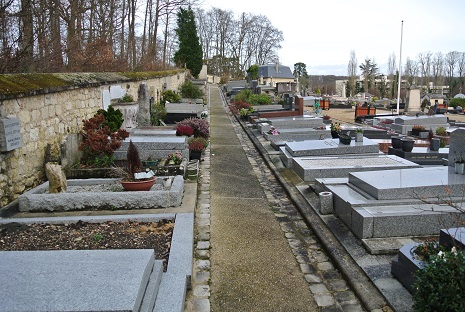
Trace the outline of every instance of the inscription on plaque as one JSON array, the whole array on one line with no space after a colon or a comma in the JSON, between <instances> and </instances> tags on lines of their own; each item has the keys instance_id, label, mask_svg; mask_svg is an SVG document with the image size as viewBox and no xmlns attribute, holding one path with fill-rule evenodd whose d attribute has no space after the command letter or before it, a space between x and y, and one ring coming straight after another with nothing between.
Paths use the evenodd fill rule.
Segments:
<instances>
[{"instance_id":1,"label":"inscription on plaque","mask_svg":"<svg viewBox=\"0 0 465 312\"><path fill-rule=\"evenodd\" d=\"M5 152L13 150L22 147L22 142L20 128L20 124L18 118L14 117L8 117L6 118L0 118L0 151Z\"/></svg>"}]
</instances>

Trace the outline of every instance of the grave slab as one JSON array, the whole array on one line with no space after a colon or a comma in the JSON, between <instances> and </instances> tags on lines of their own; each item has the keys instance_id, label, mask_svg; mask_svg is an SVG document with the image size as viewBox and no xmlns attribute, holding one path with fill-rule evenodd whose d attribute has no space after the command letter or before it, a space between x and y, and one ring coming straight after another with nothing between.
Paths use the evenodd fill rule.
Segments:
<instances>
[{"instance_id":1,"label":"grave slab","mask_svg":"<svg viewBox=\"0 0 465 312\"><path fill-rule=\"evenodd\" d=\"M123 141L121 146L114 154L116 160L126 160L127 152L130 140L137 146L141 160L152 159L159 159L166 158L168 154L178 151L181 153L184 158L189 158L189 153L188 146L186 137L182 136L182 137L139 135L131 136Z\"/></svg>"},{"instance_id":2,"label":"grave slab","mask_svg":"<svg viewBox=\"0 0 465 312\"><path fill-rule=\"evenodd\" d=\"M351 141L350 145L346 145L339 142L339 139L311 140L296 142L288 142L285 147L285 148L292 157L311 156L336 155L351 154L379 153L379 147L378 143L370 139L364 137L362 142L355 142L355 140Z\"/></svg>"},{"instance_id":3,"label":"grave slab","mask_svg":"<svg viewBox=\"0 0 465 312\"><path fill-rule=\"evenodd\" d=\"M437 151L432 151L427 147L414 147L411 152L405 152L400 149L396 149L391 147L387 150L389 155L395 155L420 165L439 165L439 166L443 165L444 161L443 159L447 159L449 154L449 148L441 148Z\"/></svg>"},{"instance_id":4,"label":"grave slab","mask_svg":"<svg viewBox=\"0 0 465 312\"><path fill-rule=\"evenodd\" d=\"M3 311L139 311L149 279L155 265L154 250L142 249L132 249L128 250L71 250L49 251L0 251L0 285L2 292L0 299L0 305ZM158 274L162 274L160 265Z\"/></svg>"},{"instance_id":5,"label":"grave slab","mask_svg":"<svg viewBox=\"0 0 465 312\"><path fill-rule=\"evenodd\" d=\"M284 129L277 129L280 133L277 135L273 135L265 132L263 134L265 138L270 141L274 140L289 141L293 141L316 140L320 140L330 138L331 136L330 130L323 129L305 128L286 128Z\"/></svg>"},{"instance_id":6,"label":"grave slab","mask_svg":"<svg viewBox=\"0 0 465 312\"><path fill-rule=\"evenodd\" d=\"M286 129L293 128L310 128L324 125L322 117L299 116L295 116L293 117L272 118L268 118L269 122L278 130L288 128Z\"/></svg>"},{"instance_id":7,"label":"grave slab","mask_svg":"<svg viewBox=\"0 0 465 312\"><path fill-rule=\"evenodd\" d=\"M366 155L354 156L338 156L316 157L298 157L293 159L292 168L303 181L309 182L313 181L317 178L331 178L348 177L350 172L385 170L405 168L413 168L420 167L419 165L399 157L393 155L371 154Z\"/></svg>"}]
</instances>

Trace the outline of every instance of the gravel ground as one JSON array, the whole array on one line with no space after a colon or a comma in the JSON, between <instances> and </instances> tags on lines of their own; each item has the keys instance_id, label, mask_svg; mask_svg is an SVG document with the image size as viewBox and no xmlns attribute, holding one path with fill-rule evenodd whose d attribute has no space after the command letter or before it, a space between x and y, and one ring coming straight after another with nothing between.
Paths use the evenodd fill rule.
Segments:
<instances>
[{"instance_id":1,"label":"gravel ground","mask_svg":"<svg viewBox=\"0 0 465 312\"><path fill-rule=\"evenodd\" d=\"M128 222L118 223L109 221L104 223L89 223L80 221L74 224L66 224L62 225L50 224L40 224L24 225L17 223L12 223L0 225L0 251L42 250L84 250L107 249L154 249L156 259L163 260L164 268L166 270L171 242L172 233L174 228L174 223L166 220L162 220L158 222Z\"/></svg>"}]
</instances>

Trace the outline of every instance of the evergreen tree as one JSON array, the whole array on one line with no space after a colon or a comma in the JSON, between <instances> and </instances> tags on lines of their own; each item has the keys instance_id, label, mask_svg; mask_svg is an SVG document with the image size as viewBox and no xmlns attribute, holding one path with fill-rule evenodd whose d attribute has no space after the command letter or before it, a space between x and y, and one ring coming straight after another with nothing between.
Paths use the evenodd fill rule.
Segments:
<instances>
[{"instance_id":1,"label":"evergreen tree","mask_svg":"<svg viewBox=\"0 0 465 312\"><path fill-rule=\"evenodd\" d=\"M175 52L174 61L178 67L182 67L186 66L191 72L194 77L198 77L199 74L202 68L203 62L202 58L203 54L201 45L200 44L196 26L194 13L190 7L186 10L181 8L177 15L177 26L176 33L178 37L179 45L179 49Z\"/></svg>"}]
</instances>

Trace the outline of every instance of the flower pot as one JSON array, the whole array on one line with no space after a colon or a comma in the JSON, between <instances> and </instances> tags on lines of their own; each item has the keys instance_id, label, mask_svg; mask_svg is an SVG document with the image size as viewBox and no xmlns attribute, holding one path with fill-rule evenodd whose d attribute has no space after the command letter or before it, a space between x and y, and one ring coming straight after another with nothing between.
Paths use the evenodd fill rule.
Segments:
<instances>
[{"instance_id":1,"label":"flower pot","mask_svg":"<svg viewBox=\"0 0 465 312\"><path fill-rule=\"evenodd\" d=\"M407 152L411 152L413 149L415 141L410 139L401 139L402 145L402 151Z\"/></svg>"},{"instance_id":2,"label":"flower pot","mask_svg":"<svg viewBox=\"0 0 465 312\"><path fill-rule=\"evenodd\" d=\"M339 142L342 144L346 145L350 145L351 141L351 137L349 135L345 134L339 134Z\"/></svg>"},{"instance_id":3,"label":"flower pot","mask_svg":"<svg viewBox=\"0 0 465 312\"><path fill-rule=\"evenodd\" d=\"M402 142L400 137L396 136L392 136L391 139L391 144L393 148L397 149L401 149L402 147Z\"/></svg>"},{"instance_id":4,"label":"flower pot","mask_svg":"<svg viewBox=\"0 0 465 312\"><path fill-rule=\"evenodd\" d=\"M201 160L202 152L203 151L198 151L190 150L189 152L189 156L190 160L195 160L195 159L200 161Z\"/></svg>"},{"instance_id":5,"label":"flower pot","mask_svg":"<svg viewBox=\"0 0 465 312\"><path fill-rule=\"evenodd\" d=\"M331 135L333 139L339 138L339 132L335 131L331 131Z\"/></svg>"},{"instance_id":6,"label":"flower pot","mask_svg":"<svg viewBox=\"0 0 465 312\"><path fill-rule=\"evenodd\" d=\"M363 133L361 132L356 132L355 135L355 141L358 142L363 142Z\"/></svg>"},{"instance_id":7,"label":"flower pot","mask_svg":"<svg viewBox=\"0 0 465 312\"><path fill-rule=\"evenodd\" d=\"M440 139L436 138L432 138L430 142L430 150L433 151L438 151L440 147Z\"/></svg>"},{"instance_id":8,"label":"flower pot","mask_svg":"<svg viewBox=\"0 0 465 312\"><path fill-rule=\"evenodd\" d=\"M455 173L460 174L462 174L463 175L465 171L465 163L455 163Z\"/></svg>"},{"instance_id":9,"label":"flower pot","mask_svg":"<svg viewBox=\"0 0 465 312\"><path fill-rule=\"evenodd\" d=\"M120 181L123 187L126 191L150 191L156 180L155 177L153 178L148 180L134 181L124 181L122 180Z\"/></svg>"}]
</instances>

